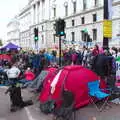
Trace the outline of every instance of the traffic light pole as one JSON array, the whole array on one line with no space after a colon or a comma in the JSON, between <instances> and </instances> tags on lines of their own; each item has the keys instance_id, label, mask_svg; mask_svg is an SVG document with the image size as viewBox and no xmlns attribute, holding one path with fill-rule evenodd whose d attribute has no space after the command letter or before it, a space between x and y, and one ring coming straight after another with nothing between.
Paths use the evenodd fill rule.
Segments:
<instances>
[{"instance_id":1,"label":"traffic light pole","mask_svg":"<svg viewBox=\"0 0 120 120\"><path fill-rule=\"evenodd\" d=\"M108 0L104 0L104 19L109 19L108 6ZM108 44L108 38L107 38L103 36L103 49L107 49L109 45Z\"/></svg>"},{"instance_id":2,"label":"traffic light pole","mask_svg":"<svg viewBox=\"0 0 120 120\"><path fill-rule=\"evenodd\" d=\"M62 61L61 56L62 58L61 53L62 53L61 48L61 36L59 34L59 64L60 68L62 65Z\"/></svg>"},{"instance_id":3,"label":"traffic light pole","mask_svg":"<svg viewBox=\"0 0 120 120\"><path fill-rule=\"evenodd\" d=\"M64 30L65 28L65 23L64 19L62 19L58 18L60 19L56 20L55 26L56 36L59 37L59 65L61 68L62 64L62 56L61 53L62 55L61 46L61 36L64 36L65 34Z\"/></svg>"},{"instance_id":4,"label":"traffic light pole","mask_svg":"<svg viewBox=\"0 0 120 120\"><path fill-rule=\"evenodd\" d=\"M35 41L35 48L38 53L38 41Z\"/></svg>"},{"instance_id":5,"label":"traffic light pole","mask_svg":"<svg viewBox=\"0 0 120 120\"><path fill-rule=\"evenodd\" d=\"M110 20L111 19L111 15L112 9L111 11L112 7L111 9L112 5L112 0L104 0L104 20ZM108 49L109 47L109 38L103 36L103 49Z\"/></svg>"}]
</instances>

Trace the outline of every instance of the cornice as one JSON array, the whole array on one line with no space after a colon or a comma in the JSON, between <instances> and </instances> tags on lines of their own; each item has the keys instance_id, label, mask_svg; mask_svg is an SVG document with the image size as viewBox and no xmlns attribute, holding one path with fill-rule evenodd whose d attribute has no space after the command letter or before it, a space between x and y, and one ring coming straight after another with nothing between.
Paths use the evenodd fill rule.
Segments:
<instances>
[{"instance_id":1,"label":"cornice","mask_svg":"<svg viewBox=\"0 0 120 120\"><path fill-rule=\"evenodd\" d=\"M18 16L21 16L25 13L30 10L31 6L29 5L26 6L26 7L22 9L20 13L19 12Z\"/></svg>"}]
</instances>

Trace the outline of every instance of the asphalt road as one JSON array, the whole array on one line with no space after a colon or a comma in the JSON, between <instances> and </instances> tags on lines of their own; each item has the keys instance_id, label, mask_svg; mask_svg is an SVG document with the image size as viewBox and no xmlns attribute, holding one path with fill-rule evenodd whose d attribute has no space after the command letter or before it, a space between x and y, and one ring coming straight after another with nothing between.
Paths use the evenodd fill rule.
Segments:
<instances>
[{"instance_id":1,"label":"asphalt road","mask_svg":"<svg viewBox=\"0 0 120 120\"><path fill-rule=\"evenodd\" d=\"M1 88L0 86L0 120L53 120L52 117L52 115L44 115L44 114L40 112L39 106L39 102L34 102L34 105L27 107L17 111L18 112L11 113L9 110L10 105L9 96L4 94L4 93L6 90L6 88ZM118 104L119 105L113 104L111 104L112 108L106 109L103 110L105 111L100 112L99 113L93 105L89 105L79 109L80 110L76 111L76 119L74 120L120 120L120 105ZM32 96L34 95L26 90L25 90L23 91L22 92L22 93L24 100L27 100L31 98L35 101L35 97Z\"/></svg>"},{"instance_id":2,"label":"asphalt road","mask_svg":"<svg viewBox=\"0 0 120 120\"><path fill-rule=\"evenodd\" d=\"M0 88L0 120L51 120L51 115L45 115L40 112L39 107L39 103L35 103L34 105L27 107L26 107L22 109L17 111L18 112L11 113L9 109L10 107L9 95L5 95L4 93L6 89L7 88ZM26 100L30 99L33 95L27 91L22 91L23 97L25 100Z\"/></svg>"}]
</instances>

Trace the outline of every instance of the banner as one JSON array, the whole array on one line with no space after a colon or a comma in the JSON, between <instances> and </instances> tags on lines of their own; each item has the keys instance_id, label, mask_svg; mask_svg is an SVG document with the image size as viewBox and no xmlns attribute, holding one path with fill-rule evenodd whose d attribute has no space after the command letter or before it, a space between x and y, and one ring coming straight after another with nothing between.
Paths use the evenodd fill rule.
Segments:
<instances>
[{"instance_id":1,"label":"banner","mask_svg":"<svg viewBox=\"0 0 120 120\"><path fill-rule=\"evenodd\" d=\"M112 38L112 21L110 20L104 20L103 23L103 31L104 37L108 38Z\"/></svg>"},{"instance_id":2,"label":"banner","mask_svg":"<svg viewBox=\"0 0 120 120\"><path fill-rule=\"evenodd\" d=\"M116 58L116 79L117 81L120 80L120 57Z\"/></svg>"}]
</instances>

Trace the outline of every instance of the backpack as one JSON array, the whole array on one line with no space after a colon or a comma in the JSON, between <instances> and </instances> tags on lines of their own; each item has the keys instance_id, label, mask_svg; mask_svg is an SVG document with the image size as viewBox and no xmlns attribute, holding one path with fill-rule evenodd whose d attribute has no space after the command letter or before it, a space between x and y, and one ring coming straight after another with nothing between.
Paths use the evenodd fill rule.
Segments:
<instances>
[{"instance_id":1,"label":"backpack","mask_svg":"<svg viewBox=\"0 0 120 120\"><path fill-rule=\"evenodd\" d=\"M54 111L55 105L55 101L53 100L49 100L44 103L41 103L40 106L41 113L42 112L46 114L52 113Z\"/></svg>"},{"instance_id":2,"label":"backpack","mask_svg":"<svg viewBox=\"0 0 120 120\"><path fill-rule=\"evenodd\" d=\"M62 94L63 102L60 108L56 108L54 112L57 118L62 118L62 120L70 120L70 119L72 116L73 109L74 103L74 96L72 92L67 90L63 90Z\"/></svg>"}]
</instances>

